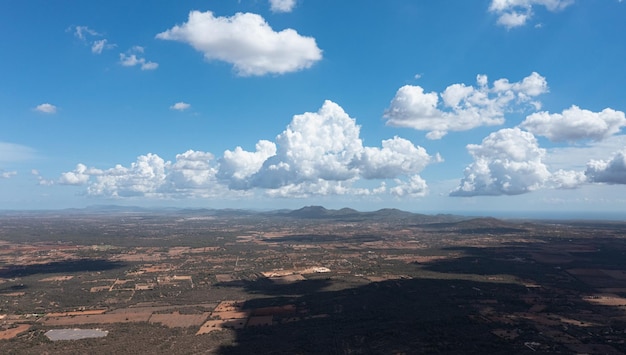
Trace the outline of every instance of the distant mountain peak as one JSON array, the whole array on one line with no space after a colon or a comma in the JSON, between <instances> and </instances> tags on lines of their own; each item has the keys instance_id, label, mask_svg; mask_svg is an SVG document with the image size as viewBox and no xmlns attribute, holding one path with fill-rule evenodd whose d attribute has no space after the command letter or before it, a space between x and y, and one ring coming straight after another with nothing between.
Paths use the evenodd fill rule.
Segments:
<instances>
[{"instance_id":1,"label":"distant mountain peak","mask_svg":"<svg viewBox=\"0 0 626 355\"><path fill-rule=\"evenodd\" d=\"M307 218L318 218L327 216L330 211L322 206L306 206L296 210L292 211L288 214L296 217Z\"/></svg>"}]
</instances>

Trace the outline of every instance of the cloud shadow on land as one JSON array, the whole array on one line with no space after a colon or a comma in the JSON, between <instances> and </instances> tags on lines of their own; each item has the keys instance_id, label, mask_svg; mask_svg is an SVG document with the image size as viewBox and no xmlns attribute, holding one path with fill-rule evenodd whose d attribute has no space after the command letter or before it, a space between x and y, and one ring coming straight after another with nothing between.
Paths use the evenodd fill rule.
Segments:
<instances>
[{"instance_id":1,"label":"cloud shadow on land","mask_svg":"<svg viewBox=\"0 0 626 355\"><path fill-rule=\"evenodd\" d=\"M237 280L226 282L222 282L215 285L219 287L243 287L246 292L253 294L276 295L302 295L311 294L319 292L330 285L331 281L318 279L296 281L294 282L283 282L279 279L260 278L254 281L242 280Z\"/></svg>"},{"instance_id":2,"label":"cloud shadow on land","mask_svg":"<svg viewBox=\"0 0 626 355\"><path fill-rule=\"evenodd\" d=\"M78 259L76 260L69 260L40 264L18 265L5 265L0 267L0 278L7 278L22 277L39 274L66 273L92 271L102 271L120 268L125 266L126 264L122 262L105 260L103 259Z\"/></svg>"},{"instance_id":3,"label":"cloud shadow on land","mask_svg":"<svg viewBox=\"0 0 626 355\"><path fill-rule=\"evenodd\" d=\"M554 242L504 243L497 247L482 248L476 247L450 248L459 251L459 257L436 260L424 264L413 263L417 277L389 280L338 290L328 287L338 275L331 275L329 279L300 281L287 285L277 285L266 279L239 283L256 298L244 302L241 308L250 314L248 326L237 330L235 343L220 347L218 354L407 354L418 353L441 354L519 354L589 352L618 353L626 351L626 345L613 341L622 337L626 324L626 315L622 309L591 302L587 296L597 291L597 287L626 287L626 280L611 279L596 285L597 278L589 279L574 277L567 269L623 269L625 262L616 259L626 248L624 241L606 238L570 244L565 239ZM270 324L252 326L253 317L272 315Z\"/></svg>"},{"instance_id":4,"label":"cloud shadow on land","mask_svg":"<svg viewBox=\"0 0 626 355\"><path fill-rule=\"evenodd\" d=\"M476 311L470 308L469 298L459 303L453 302L454 296L463 299L462 293L471 292L473 287L486 285L467 281L422 279L424 280L395 280L369 284L361 287L336 291L321 291L295 297L278 297L257 299L246 302L242 308L254 309L270 307L282 308L292 305L296 308L292 314L274 315L275 323L270 326L248 327L237 331L236 345L221 348L219 354L315 354L357 354L411 353L419 349L419 353L479 353L490 352L506 345L493 338L487 327L468 317Z\"/></svg>"}]
</instances>

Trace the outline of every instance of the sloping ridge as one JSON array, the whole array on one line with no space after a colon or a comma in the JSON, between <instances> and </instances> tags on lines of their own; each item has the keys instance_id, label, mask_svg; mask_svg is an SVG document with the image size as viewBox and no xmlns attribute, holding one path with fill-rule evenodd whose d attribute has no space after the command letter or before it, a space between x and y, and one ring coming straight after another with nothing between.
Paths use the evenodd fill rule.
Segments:
<instances>
[{"instance_id":1,"label":"sloping ridge","mask_svg":"<svg viewBox=\"0 0 626 355\"><path fill-rule=\"evenodd\" d=\"M339 210L330 210L325 208L321 206L305 206L305 207L289 212L288 215L292 217L303 218L310 218L314 219L321 218L334 218L352 216L358 216L361 212L348 208L343 208Z\"/></svg>"},{"instance_id":2,"label":"sloping ridge","mask_svg":"<svg viewBox=\"0 0 626 355\"><path fill-rule=\"evenodd\" d=\"M400 220L407 222L418 223L430 223L458 221L461 218L458 216L446 215L433 215L435 216L414 213L392 208L388 208L370 212L362 212L349 208L344 208L337 210L327 209L321 206L307 206L297 210L289 211L286 215L293 218L312 219L330 219L352 221L375 220L385 221Z\"/></svg>"}]
</instances>

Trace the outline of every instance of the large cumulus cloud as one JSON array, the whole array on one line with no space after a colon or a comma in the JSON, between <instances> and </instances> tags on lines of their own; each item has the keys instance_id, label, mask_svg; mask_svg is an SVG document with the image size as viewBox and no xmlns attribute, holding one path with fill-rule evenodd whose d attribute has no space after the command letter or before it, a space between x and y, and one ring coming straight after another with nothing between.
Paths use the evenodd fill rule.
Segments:
<instances>
[{"instance_id":1,"label":"large cumulus cloud","mask_svg":"<svg viewBox=\"0 0 626 355\"><path fill-rule=\"evenodd\" d=\"M503 124L505 120L504 116L506 112L527 107L536 108L540 106L533 98L548 91L547 81L539 73L534 72L520 81L511 83L508 79L503 78L495 81L492 87L488 87L488 78L484 75L477 75L477 87L461 84L454 84L447 87L442 93L426 92L419 86L405 85L398 90L384 116L388 125L428 131L427 138L432 139L440 139L450 131L460 131L469 130L477 127Z\"/></svg>"},{"instance_id":2,"label":"large cumulus cloud","mask_svg":"<svg viewBox=\"0 0 626 355\"><path fill-rule=\"evenodd\" d=\"M156 195L166 179L166 169L170 164L157 155L149 153L138 157L136 162L133 162L129 167L125 167L119 164L112 168L99 172L96 176L96 181L87 188L90 195L103 195L115 197L148 196ZM86 183L89 180L82 180Z\"/></svg>"},{"instance_id":3,"label":"large cumulus cloud","mask_svg":"<svg viewBox=\"0 0 626 355\"><path fill-rule=\"evenodd\" d=\"M86 194L93 196L101 196L113 198L145 197L156 198L211 197L221 196L227 191L226 187L218 184L216 176L217 170L213 153L189 150L181 154L177 154L174 162L168 161L156 154L150 153L140 156L127 167L120 164L108 169L89 168L85 165L79 163L73 171L65 172L55 182L62 185L80 185L87 186Z\"/></svg>"},{"instance_id":4,"label":"large cumulus cloud","mask_svg":"<svg viewBox=\"0 0 626 355\"><path fill-rule=\"evenodd\" d=\"M282 74L308 68L322 58L322 52L318 47L314 38L302 36L292 29L287 29L277 32L272 29L262 16L250 13L238 13L231 17L217 17L210 11L205 12L190 11L188 21L156 35L157 39L172 40L186 43L203 53L206 60L219 60L233 64L238 74L244 76L257 76L271 73Z\"/></svg>"},{"instance_id":5,"label":"large cumulus cloud","mask_svg":"<svg viewBox=\"0 0 626 355\"><path fill-rule=\"evenodd\" d=\"M481 144L471 144L466 147L475 160L464 171L465 176L458 187L451 192L451 196L500 195L516 195L539 189L552 176L542 160L545 155L545 150L539 147L536 139L531 133L523 131L518 128L501 129L491 134L483 140Z\"/></svg>"},{"instance_id":6,"label":"large cumulus cloud","mask_svg":"<svg viewBox=\"0 0 626 355\"><path fill-rule=\"evenodd\" d=\"M500 195L512 195L525 193L542 188L574 189L588 183L606 183L619 184L626 183L626 165L623 151L617 153L609 160L590 160L585 171L561 169L550 172L545 162L546 150L539 147L535 135L542 135L555 142L571 142L583 141L594 145L576 148L578 153L596 150L599 142L605 141L617 134L626 123L625 113L608 108L598 112L586 111L574 105L560 113L537 112L530 115L517 127L494 132L484 139L480 145L471 144L466 147L475 160L464 171L465 176L458 187L449 194L453 196ZM572 161L570 157L564 160Z\"/></svg>"},{"instance_id":7,"label":"large cumulus cloud","mask_svg":"<svg viewBox=\"0 0 626 355\"><path fill-rule=\"evenodd\" d=\"M415 146L408 140L398 137L382 141L382 147L364 147L360 138L360 128L356 123L338 104L327 100L318 111L295 115L289 125L276 139L276 155L268 156L274 147L269 142L257 144L257 152L245 152L239 148L232 152L227 150L220 166L219 176L231 183L231 187L240 189L261 188L275 191L271 194L286 195L295 191L297 195L316 194L342 194L351 193L364 194L361 190L351 190L352 182L361 179L392 179L417 174L433 160L424 148ZM254 164L235 164L239 157ZM259 165L260 158L267 158Z\"/></svg>"},{"instance_id":8,"label":"large cumulus cloud","mask_svg":"<svg viewBox=\"0 0 626 355\"><path fill-rule=\"evenodd\" d=\"M358 124L337 104L327 100L318 111L295 115L284 131L277 136L275 142L262 140L257 143L254 151L247 151L239 146L232 150L226 150L222 157L216 158L211 153L191 150L177 155L174 162L167 161L155 154L141 155L128 167L118 165L109 169L89 168L83 164L78 164L75 170L62 174L57 183L71 185L87 185L87 194L120 198L138 196L165 198L227 196L241 196L256 191L262 191L269 196L288 197L304 197L314 195L367 195L388 193L394 196L419 196L426 193L427 183L418 175L428 164L442 160L439 156L432 157L424 149L403 138L395 137L381 141L381 147L363 147ZM356 186L363 180L370 186Z\"/></svg>"},{"instance_id":9,"label":"large cumulus cloud","mask_svg":"<svg viewBox=\"0 0 626 355\"><path fill-rule=\"evenodd\" d=\"M608 163L600 161L590 163L587 172L562 169L551 171L545 162L546 150L540 147L535 137L531 132L523 131L519 127L502 129L492 133L484 139L481 144L468 144L467 149L475 161L465 168L464 177L457 188L451 192L449 196L479 196L518 195L543 188L554 189L575 189L586 183L594 182L592 170L594 166L599 171L605 169Z\"/></svg>"}]
</instances>

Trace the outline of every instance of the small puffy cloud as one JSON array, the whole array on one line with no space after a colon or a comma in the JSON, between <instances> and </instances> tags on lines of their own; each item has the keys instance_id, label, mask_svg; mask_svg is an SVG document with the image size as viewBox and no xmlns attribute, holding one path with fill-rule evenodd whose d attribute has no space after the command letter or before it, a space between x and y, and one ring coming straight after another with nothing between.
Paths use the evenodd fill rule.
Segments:
<instances>
[{"instance_id":1,"label":"small puffy cloud","mask_svg":"<svg viewBox=\"0 0 626 355\"><path fill-rule=\"evenodd\" d=\"M190 108L191 106L190 104L183 102L178 102L171 106L170 105L170 109L180 111L184 111Z\"/></svg>"},{"instance_id":2,"label":"small puffy cloud","mask_svg":"<svg viewBox=\"0 0 626 355\"><path fill-rule=\"evenodd\" d=\"M57 112L57 108L55 105L48 103L44 103L39 105L38 105L33 109L36 111L43 113L49 114L53 114Z\"/></svg>"},{"instance_id":3,"label":"small puffy cloud","mask_svg":"<svg viewBox=\"0 0 626 355\"><path fill-rule=\"evenodd\" d=\"M74 35L76 37L83 41L87 39L88 36L101 36L101 34L94 30L89 28L88 26L72 26L67 29L68 32L72 32Z\"/></svg>"},{"instance_id":4,"label":"small puffy cloud","mask_svg":"<svg viewBox=\"0 0 626 355\"><path fill-rule=\"evenodd\" d=\"M145 58L137 57L137 55L133 54L128 55L120 52L120 64L124 66L133 66L140 65L141 70L153 70L158 68L158 63L148 61L147 62Z\"/></svg>"},{"instance_id":5,"label":"small puffy cloud","mask_svg":"<svg viewBox=\"0 0 626 355\"><path fill-rule=\"evenodd\" d=\"M278 12L282 13L291 12L295 6L296 4L296 0L269 0L272 12Z\"/></svg>"},{"instance_id":6,"label":"small puffy cloud","mask_svg":"<svg viewBox=\"0 0 626 355\"><path fill-rule=\"evenodd\" d=\"M141 56L144 51L143 47L135 46L125 53L120 53L120 65L130 67L139 65L142 70L153 70L158 68L158 63L154 62L148 61Z\"/></svg>"},{"instance_id":7,"label":"small puffy cloud","mask_svg":"<svg viewBox=\"0 0 626 355\"><path fill-rule=\"evenodd\" d=\"M495 11L507 11L512 9L517 8L532 6L538 5L546 7L549 11L556 11L561 10L570 5L575 1L573 0L493 0L490 6L490 10Z\"/></svg>"},{"instance_id":8,"label":"small puffy cloud","mask_svg":"<svg viewBox=\"0 0 626 355\"><path fill-rule=\"evenodd\" d=\"M391 102L390 107L385 111L384 116L388 125L398 127L405 127L428 131L427 138L432 139L440 139L450 131L463 131L486 125L498 125L504 123L504 113L525 107L537 108L539 104L531 99L548 91L546 79L534 71L533 73L519 82L510 83L507 78L494 81L493 87L489 88L487 76L478 74L476 87L463 84L454 84L449 86L440 94L433 92L424 92L423 87L407 85L400 88Z\"/></svg>"},{"instance_id":9,"label":"small puffy cloud","mask_svg":"<svg viewBox=\"0 0 626 355\"><path fill-rule=\"evenodd\" d=\"M86 45L91 45L91 52L94 54L100 54L106 49L111 49L116 47L116 45L111 43L106 39L94 39L94 37L101 37L104 35L86 26L72 26L65 31L72 32L76 38L80 39L80 41Z\"/></svg>"},{"instance_id":10,"label":"small puffy cloud","mask_svg":"<svg viewBox=\"0 0 626 355\"><path fill-rule=\"evenodd\" d=\"M77 164L77 165L74 171L62 173L60 179L59 177L58 183L62 185L82 185L86 184L89 180L91 176L96 175L100 175L103 173L101 170L90 168L92 169L87 168L84 164Z\"/></svg>"},{"instance_id":11,"label":"small puffy cloud","mask_svg":"<svg viewBox=\"0 0 626 355\"><path fill-rule=\"evenodd\" d=\"M545 150L539 147L536 139L531 133L523 131L518 128L500 130L489 135L479 145L471 144L466 147L475 160L467 167L464 172L465 176L458 187L449 194L452 196L501 195L516 195L539 189L552 176L542 160L545 154Z\"/></svg>"},{"instance_id":12,"label":"small puffy cloud","mask_svg":"<svg viewBox=\"0 0 626 355\"><path fill-rule=\"evenodd\" d=\"M552 141L567 141L588 140L599 141L607 138L619 132L622 126L626 126L626 120L624 112L618 111L608 108L598 112L581 109L577 106L572 106L571 108L564 110L561 114L557 113L551 114L544 111L531 114L522 122L520 126L536 135L541 135L546 137Z\"/></svg>"},{"instance_id":13,"label":"small puffy cloud","mask_svg":"<svg viewBox=\"0 0 626 355\"><path fill-rule=\"evenodd\" d=\"M500 15L497 21L498 24L508 28L523 26L527 21L531 15L531 12L528 10L524 12L511 11L511 12L504 13Z\"/></svg>"},{"instance_id":14,"label":"small puffy cloud","mask_svg":"<svg viewBox=\"0 0 626 355\"><path fill-rule=\"evenodd\" d=\"M244 76L258 76L268 74L282 74L308 68L322 58L322 51L318 48L314 38L301 36L294 29L287 29L277 32L272 29L262 16L250 13L238 13L231 17L215 17L212 12L191 11L187 22L155 35L159 39L180 41L188 44L204 54L206 60L219 60L233 64L238 74Z\"/></svg>"},{"instance_id":15,"label":"small puffy cloud","mask_svg":"<svg viewBox=\"0 0 626 355\"><path fill-rule=\"evenodd\" d=\"M492 1L489 7L489 11L498 15L497 23L509 29L525 25L533 15L533 6L542 6L553 12L561 10L572 4L575 0L492 0Z\"/></svg>"},{"instance_id":16,"label":"small puffy cloud","mask_svg":"<svg viewBox=\"0 0 626 355\"><path fill-rule=\"evenodd\" d=\"M615 154L610 160L593 160L588 163L585 175L590 182L614 184L626 184L626 149L623 149Z\"/></svg>"},{"instance_id":17,"label":"small puffy cloud","mask_svg":"<svg viewBox=\"0 0 626 355\"><path fill-rule=\"evenodd\" d=\"M120 64L124 66L133 66L137 65L141 63L137 57L136 55L129 55L122 53L120 53Z\"/></svg>"},{"instance_id":18,"label":"small puffy cloud","mask_svg":"<svg viewBox=\"0 0 626 355\"><path fill-rule=\"evenodd\" d=\"M38 182L39 185L46 186L51 186L55 184L55 181L51 180L44 179L40 174L38 170L34 169L32 169L31 172L31 174L37 178Z\"/></svg>"},{"instance_id":19,"label":"small puffy cloud","mask_svg":"<svg viewBox=\"0 0 626 355\"><path fill-rule=\"evenodd\" d=\"M116 47L116 45L114 44L110 44L107 39L100 39L102 40L97 40L92 43L91 51L95 54L101 54L104 49L111 49Z\"/></svg>"},{"instance_id":20,"label":"small puffy cloud","mask_svg":"<svg viewBox=\"0 0 626 355\"><path fill-rule=\"evenodd\" d=\"M7 179L17 175L17 172L15 171L4 171L0 169L0 178L2 178Z\"/></svg>"},{"instance_id":21,"label":"small puffy cloud","mask_svg":"<svg viewBox=\"0 0 626 355\"><path fill-rule=\"evenodd\" d=\"M106 45L107 40L105 39L102 40L94 41L91 48L92 53L97 54L101 54Z\"/></svg>"}]
</instances>

